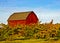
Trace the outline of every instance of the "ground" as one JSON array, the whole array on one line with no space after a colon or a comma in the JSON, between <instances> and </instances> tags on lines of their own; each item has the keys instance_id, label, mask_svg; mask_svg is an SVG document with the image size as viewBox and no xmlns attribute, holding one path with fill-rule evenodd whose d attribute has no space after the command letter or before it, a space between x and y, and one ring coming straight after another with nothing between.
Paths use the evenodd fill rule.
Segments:
<instances>
[{"instance_id":1,"label":"ground","mask_svg":"<svg viewBox=\"0 0 60 43\"><path fill-rule=\"evenodd\" d=\"M60 40L55 41L53 40L45 41L41 40L37 39L39 40L33 39L29 40L21 40L9 41L1 41L0 43L60 43Z\"/></svg>"}]
</instances>

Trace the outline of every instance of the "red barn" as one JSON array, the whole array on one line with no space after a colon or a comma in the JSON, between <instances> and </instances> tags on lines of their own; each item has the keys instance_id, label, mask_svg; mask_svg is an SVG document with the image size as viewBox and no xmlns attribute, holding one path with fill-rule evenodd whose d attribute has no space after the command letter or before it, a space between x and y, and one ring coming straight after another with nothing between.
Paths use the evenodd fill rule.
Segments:
<instances>
[{"instance_id":1,"label":"red barn","mask_svg":"<svg viewBox=\"0 0 60 43\"><path fill-rule=\"evenodd\" d=\"M28 11L30 12L23 12L13 13L8 19L8 25L11 26L22 25L20 24L24 25L36 23L38 22L38 19L36 15L33 11Z\"/></svg>"}]
</instances>

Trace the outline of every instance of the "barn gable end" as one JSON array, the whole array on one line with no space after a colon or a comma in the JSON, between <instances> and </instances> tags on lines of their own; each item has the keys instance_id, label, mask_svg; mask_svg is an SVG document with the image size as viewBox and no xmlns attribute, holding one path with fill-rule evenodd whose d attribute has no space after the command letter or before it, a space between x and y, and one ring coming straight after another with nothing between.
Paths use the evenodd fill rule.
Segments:
<instances>
[{"instance_id":1,"label":"barn gable end","mask_svg":"<svg viewBox=\"0 0 60 43\"><path fill-rule=\"evenodd\" d=\"M26 24L35 23L39 22L38 21L38 19L35 13L33 12L31 12L28 16L26 20Z\"/></svg>"}]
</instances>

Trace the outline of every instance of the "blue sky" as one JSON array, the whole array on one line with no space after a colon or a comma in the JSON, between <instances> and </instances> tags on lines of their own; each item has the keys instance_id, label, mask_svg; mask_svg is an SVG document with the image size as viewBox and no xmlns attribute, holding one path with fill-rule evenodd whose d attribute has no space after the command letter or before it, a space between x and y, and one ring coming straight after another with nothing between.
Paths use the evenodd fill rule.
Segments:
<instances>
[{"instance_id":1,"label":"blue sky","mask_svg":"<svg viewBox=\"0 0 60 43\"><path fill-rule=\"evenodd\" d=\"M15 12L19 12L30 11L34 11L38 17L40 21L41 21L43 22L41 23L50 22L52 18L54 21L54 23L58 23L56 22L60 23L60 0L0 0L0 23L5 23L6 25L8 17L13 13Z\"/></svg>"}]
</instances>

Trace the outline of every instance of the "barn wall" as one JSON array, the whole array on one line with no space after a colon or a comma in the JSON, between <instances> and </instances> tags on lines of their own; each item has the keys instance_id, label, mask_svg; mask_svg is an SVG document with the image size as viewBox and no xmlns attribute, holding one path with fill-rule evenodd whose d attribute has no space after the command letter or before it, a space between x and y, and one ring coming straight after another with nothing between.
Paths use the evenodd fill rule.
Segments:
<instances>
[{"instance_id":1,"label":"barn wall","mask_svg":"<svg viewBox=\"0 0 60 43\"><path fill-rule=\"evenodd\" d=\"M25 25L26 21L24 20L12 20L8 21L9 26L14 26L22 24Z\"/></svg>"},{"instance_id":2,"label":"barn wall","mask_svg":"<svg viewBox=\"0 0 60 43\"><path fill-rule=\"evenodd\" d=\"M38 19L36 15L34 15L36 14L32 12L32 14L31 12L27 18L26 23L26 24L35 23L39 22L38 21Z\"/></svg>"}]
</instances>

